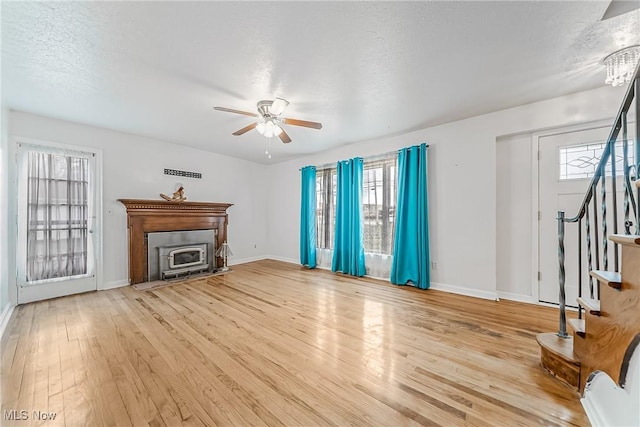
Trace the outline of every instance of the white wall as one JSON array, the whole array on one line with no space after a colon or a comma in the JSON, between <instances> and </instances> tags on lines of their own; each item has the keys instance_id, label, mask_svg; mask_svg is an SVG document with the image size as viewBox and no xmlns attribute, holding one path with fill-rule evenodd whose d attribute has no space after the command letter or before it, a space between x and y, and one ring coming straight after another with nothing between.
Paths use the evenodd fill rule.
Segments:
<instances>
[{"instance_id":1,"label":"white wall","mask_svg":"<svg viewBox=\"0 0 640 427\"><path fill-rule=\"evenodd\" d=\"M172 194L177 182L184 183L187 200L233 203L229 211L228 239L235 256L229 259L230 263L263 258L267 251L267 219L265 214L266 198L266 166L157 140L20 112L10 111L9 118L11 139L22 137L103 150L103 221L104 229L103 250L104 256L103 282L98 288L114 286L127 283L127 233L125 208L117 198L159 199L159 193ZM172 177L163 174L164 168L201 172L202 179ZM11 188L15 187L15 165L10 164ZM15 152L15 143L9 143L9 153ZM15 209L15 204L10 196L11 209ZM8 232L15 234L11 223ZM15 263L15 256L10 262Z\"/></svg>"},{"instance_id":2,"label":"white wall","mask_svg":"<svg viewBox=\"0 0 640 427\"><path fill-rule=\"evenodd\" d=\"M8 152L8 111L3 104L0 113L0 211L0 337L2 334L2 320L7 321L2 317L9 314L8 307L10 306L9 289L9 273L7 258L9 253L8 248L8 237L9 233L8 224L8 204L6 203L8 190L8 161L9 157Z\"/></svg>"},{"instance_id":3,"label":"white wall","mask_svg":"<svg viewBox=\"0 0 640 427\"><path fill-rule=\"evenodd\" d=\"M306 165L316 165L356 156L373 155L424 142L429 144L429 176L431 259L438 262L440 268L432 273L433 287L489 298L497 297L496 216L496 143L499 137L609 118L616 114L624 94L623 88L602 87L598 89L488 114L388 138L360 142L331 151L275 165L269 167L269 253L273 258L295 260L299 258L298 239L299 217L299 167Z\"/></svg>"},{"instance_id":4,"label":"white wall","mask_svg":"<svg viewBox=\"0 0 640 427\"><path fill-rule=\"evenodd\" d=\"M0 337L2 336L13 306L10 301L9 294L9 280L7 256L8 252L8 206L6 202L8 189L8 161L9 157L8 152L8 111L5 104L2 90L3 84L0 74ZM2 55L0 55L0 71L2 68ZM0 22L2 17L2 8L0 5ZM1 46L1 36L0 38L0 48Z\"/></svg>"},{"instance_id":5,"label":"white wall","mask_svg":"<svg viewBox=\"0 0 640 427\"><path fill-rule=\"evenodd\" d=\"M532 151L531 134L524 134L515 136L499 138L497 142L496 163L496 230L497 236L496 247L496 287L499 297L509 299L523 299L530 302L538 301L533 295L532 284L532 269L533 257L531 241L533 220L532 215L533 206L532 195Z\"/></svg>"},{"instance_id":6,"label":"white wall","mask_svg":"<svg viewBox=\"0 0 640 427\"><path fill-rule=\"evenodd\" d=\"M6 258L8 251L8 243L7 239L8 231L8 205L4 202L0 204L0 234L2 237L0 240L0 308L4 307L8 301L8 274ZM8 111L3 105L0 112L1 116L0 121L0 200L4 201L7 200L8 184L8 161L9 157L8 152Z\"/></svg>"}]
</instances>

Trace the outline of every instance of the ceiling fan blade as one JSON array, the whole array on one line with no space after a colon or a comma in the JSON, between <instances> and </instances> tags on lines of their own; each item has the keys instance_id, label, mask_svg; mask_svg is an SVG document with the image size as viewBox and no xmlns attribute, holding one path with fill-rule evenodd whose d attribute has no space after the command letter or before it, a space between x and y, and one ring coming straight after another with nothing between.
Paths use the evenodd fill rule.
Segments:
<instances>
[{"instance_id":1,"label":"ceiling fan blade","mask_svg":"<svg viewBox=\"0 0 640 427\"><path fill-rule=\"evenodd\" d=\"M282 131L279 136L283 143L289 143L292 141L291 139L284 129L282 129Z\"/></svg>"},{"instance_id":2,"label":"ceiling fan blade","mask_svg":"<svg viewBox=\"0 0 640 427\"><path fill-rule=\"evenodd\" d=\"M257 126L258 123L257 122L249 125L233 133L233 135L238 136L243 134L253 129Z\"/></svg>"},{"instance_id":3,"label":"ceiling fan blade","mask_svg":"<svg viewBox=\"0 0 640 427\"><path fill-rule=\"evenodd\" d=\"M289 102L284 99L280 98L275 98L270 108L270 113L273 115L277 116L283 113L286 108L289 104Z\"/></svg>"},{"instance_id":4,"label":"ceiling fan blade","mask_svg":"<svg viewBox=\"0 0 640 427\"><path fill-rule=\"evenodd\" d=\"M302 120L287 118L282 119L282 121L286 124L305 127L317 129L321 129L322 128L322 124L317 122L306 121Z\"/></svg>"},{"instance_id":5,"label":"ceiling fan blade","mask_svg":"<svg viewBox=\"0 0 640 427\"><path fill-rule=\"evenodd\" d=\"M258 117L258 114L254 113L237 110L223 107L214 107L214 110L239 114L240 114L252 117Z\"/></svg>"},{"instance_id":6,"label":"ceiling fan blade","mask_svg":"<svg viewBox=\"0 0 640 427\"><path fill-rule=\"evenodd\" d=\"M627 13L640 7L640 3L638 1L616 0L612 0L609 5L602 17L601 21L605 20Z\"/></svg>"}]
</instances>

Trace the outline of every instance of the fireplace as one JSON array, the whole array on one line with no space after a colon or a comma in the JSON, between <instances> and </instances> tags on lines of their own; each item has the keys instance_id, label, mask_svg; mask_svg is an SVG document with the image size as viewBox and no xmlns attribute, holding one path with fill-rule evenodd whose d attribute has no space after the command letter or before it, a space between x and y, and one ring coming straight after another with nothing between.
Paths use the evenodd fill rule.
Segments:
<instances>
[{"instance_id":1,"label":"fireplace","mask_svg":"<svg viewBox=\"0 0 640 427\"><path fill-rule=\"evenodd\" d=\"M207 248L207 259L212 267L222 267L222 260L215 257L215 248L220 247L227 238L227 226L228 216L226 210L233 205L224 203L194 202L185 201L180 203L154 200L120 199L119 201L125 205L127 213L129 261L129 280L130 284L142 283L150 280L150 276L149 239L155 234L163 232L174 232L197 231L208 233L211 238L191 240L185 243L208 243L212 246ZM166 242L157 246L165 246L184 242ZM159 259L156 252L152 259L158 264ZM155 266L154 270L158 275L159 268Z\"/></svg>"}]
</instances>

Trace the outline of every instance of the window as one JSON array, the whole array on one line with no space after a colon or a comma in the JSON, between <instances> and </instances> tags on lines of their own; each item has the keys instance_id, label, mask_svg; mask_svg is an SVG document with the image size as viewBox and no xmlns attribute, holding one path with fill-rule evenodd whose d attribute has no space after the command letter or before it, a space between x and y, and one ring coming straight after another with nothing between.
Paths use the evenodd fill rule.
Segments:
<instances>
[{"instance_id":1,"label":"window","mask_svg":"<svg viewBox=\"0 0 640 427\"><path fill-rule=\"evenodd\" d=\"M590 143L559 147L559 180L589 179L593 177L600 160L605 147L607 143ZM616 160L616 175L623 175L623 144L621 140L616 142L615 148ZM634 147L633 140L629 140L628 149L628 165L634 165ZM611 175L611 162L607 162L606 170L607 177Z\"/></svg>"},{"instance_id":2,"label":"window","mask_svg":"<svg viewBox=\"0 0 640 427\"><path fill-rule=\"evenodd\" d=\"M87 274L88 222L88 159L35 151L28 152L27 185L27 282Z\"/></svg>"},{"instance_id":3,"label":"window","mask_svg":"<svg viewBox=\"0 0 640 427\"><path fill-rule=\"evenodd\" d=\"M333 245L335 225L336 187L336 168L317 170L316 177L316 221L317 247L325 249L332 249Z\"/></svg>"},{"instance_id":4,"label":"window","mask_svg":"<svg viewBox=\"0 0 640 427\"><path fill-rule=\"evenodd\" d=\"M393 237L395 225L396 187L396 156L376 161L365 161L363 175L364 252L391 255L393 251ZM336 168L317 170L316 181L316 217L317 247L324 249L333 249L335 224L336 204Z\"/></svg>"},{"instance_id":5,"label":"window","mask_svg":"<svg viewBox=\"0 0 640 427\"><path fill-rule=\"evenodd\" d=\"M391 255L393 251L393 237L395 225L396 189L396 156L381 160L365 162L363 174L363 200L364 222L364 246L365 252Z\"/></svg>"}]
</instances>

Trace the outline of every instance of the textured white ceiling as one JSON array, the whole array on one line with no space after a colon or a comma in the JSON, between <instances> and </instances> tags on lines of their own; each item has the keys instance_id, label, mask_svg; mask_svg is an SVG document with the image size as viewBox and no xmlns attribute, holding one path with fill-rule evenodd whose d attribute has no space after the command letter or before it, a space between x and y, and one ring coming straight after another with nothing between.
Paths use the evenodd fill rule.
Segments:
<instances>
[{"instance_id":1,"label":"textured white ceiling","mask_svg":"<svg viewBox=\"0 0 640 427\"><path fill-rule=\"evenodd\" d=\"M272 163L350 143L394 134L602 86L604 78L601 58L621 47L640 43L640 12L636 11L600 22L608 1L528 2L79 2L2 2L2 75L5 101L9 108L147 136L259 162ZM280 96L291 102L285 116L324 123L321 131L290 126L286 127L294 142L285 145L274 139L271 161L264 156L264 137L253 131L237 138L230 134L251 122L252 118L212 110L216 105L254 112L256 101Z\"/></svg>"}]
</instances>

